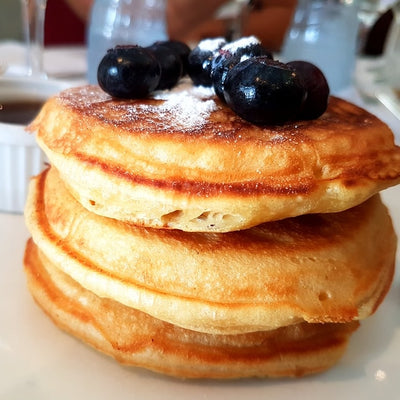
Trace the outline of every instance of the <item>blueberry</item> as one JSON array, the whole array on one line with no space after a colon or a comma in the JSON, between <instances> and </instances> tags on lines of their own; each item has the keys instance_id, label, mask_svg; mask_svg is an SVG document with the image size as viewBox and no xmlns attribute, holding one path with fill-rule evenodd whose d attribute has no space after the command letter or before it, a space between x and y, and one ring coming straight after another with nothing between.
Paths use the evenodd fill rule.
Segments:
<instances>
[{"instance_id":1,"label":"blueberry","mask_svg":"<svg viewBox=\"0 0 400 400\"><path fill-rule=\"evenodd\" d=\"M279 124L295 118L299 112L305 98L306 92L300 79L294 69L280 62L272 60L265 56L261 56L248 59L239 63L228 72L225 80L224 91L224 95L228 105L240 116L244 119L250 122L261 125L270 124Z\"/></svg>"},{"instance_id":2,"label":"blueberry","mask_svg":"<svg viewBox=\"0 0 400 400\"><path fill-rule=\"evenodd\" d=\"M218 55L212 60L211 73L212 82L215 92L220 99L225 102L223 91L224 89L224 84L228 71L240 62L252 57L265 56L272 59L273 57L271 53L262 46L260 41L253 36L245 37L229 43L225 45L220 49L218 51Z\"/></svg>"},{"instance_id":3,"label":"blueberry","mask_svg":"<svg viewBox=\"0 0 400 400\"><path fill-rule=\"evenodd\" d=\"M318 67L311 63L304 61L292 61L287 64L295 69L301 78L307 92L307 96L300 113L299 117L303 119L315 119L322 115L327 108L330 89L327 81L322 71Z\"/></svg>"},{"instance_id":4,"label":"blueberry","mask_svg":"<svg viewBox=\"0 0 400 400\"><path fill-rule=\"evenodd\" d=\"M188 57L188 73L193 82L194 85L199 86L205 86L209 87L212 86L211 75L211 66L213 58L217 55L217 50L221 48L227 42L222 38L215 38L213 39L207 39L200 41L198 45L191 51Z\"/></svg>"},{"instance_id":5,"label":"blueberry","mask_svg":"<svg viewBox=\"0 0 400 400\"><path fill-rule=\"evenodd\" d=\"M97 74L98 83L102 89L113 97L124 98L141 98L145 97L156 88L160 80L161 72L159 64L155 58L150 52L143 48L138 46L116 46L108 51L99 64Z\"/></svg>"},{"instance_id":6,"label":"blueberry","mask_svg":"<svg viewBox=\"0 0 400 400\"><path fill-rule=\"evenodd\" d=\"M154 44L156 44L160 46L164 46L168 48L171 51L176 53L180 58L182 62L182 76L186 75L188 71L188 57L191 50L189 46L185 43L181 41L173 40L169 40L165 41L159 41Z\"/></svg>"},{"instance_id":7,"label":"blueberry","mask_svg":"<svg viewBox=\"0 0 400 400\"><path fill-rule=\"evenodd\" d=\"M180 56L176 53L172 51L166 46L155 43L147 48L155 57L159 63L161 68L161 77L157 86L156 90L170 89L176 85L182 74L183 65Z\"/></svg>"}]
</instances>

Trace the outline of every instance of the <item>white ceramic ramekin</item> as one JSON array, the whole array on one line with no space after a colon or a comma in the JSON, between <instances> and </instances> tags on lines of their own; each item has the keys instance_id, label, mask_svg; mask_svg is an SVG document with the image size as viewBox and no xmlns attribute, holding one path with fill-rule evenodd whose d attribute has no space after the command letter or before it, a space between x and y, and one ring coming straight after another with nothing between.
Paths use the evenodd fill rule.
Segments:
<instances>
[{"instance_id":1,"label":"white ceramic ramekin","mask_svg":"<svg viewBox=\"0 0 400 400\"><path fill-rule=\"evenodd\" d=\"M25 130L26 126L22 124L14 123L4 123L0 122L0 212L8 212L19 213L23 212L27 194L27 189L30 177L39 173L44 167L46 160L45 156L36 143L35 136ZM44 101L52 95L69 86L67 83L53 80L38 80L26 78L0 78L0 104L9 102L28 101Z\"/></svg>"}]
</instances>

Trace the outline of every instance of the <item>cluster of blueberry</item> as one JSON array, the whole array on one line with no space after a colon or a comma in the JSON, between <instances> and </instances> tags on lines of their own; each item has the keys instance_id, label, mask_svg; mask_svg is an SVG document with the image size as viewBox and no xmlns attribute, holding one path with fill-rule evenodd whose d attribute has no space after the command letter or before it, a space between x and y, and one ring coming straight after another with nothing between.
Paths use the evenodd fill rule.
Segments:
<instances>
[{"instance_id":1,"label":"cluster of blueberry","mask_svg":"<svg viewBox=\"0 0 400 400\"><path fill-rule=\"evenodd\" d=\"M126 98L139 98L148 96L153 91L173 88L184 75L188 74L195 85L212 86L217 96L242 118L252 123L261 125L270 124L277 124L296 119L316 119L327 109L329 87L324 75L318 67L305 61L295 61L284 63L274 60L272 54L262 46L258 39L250 37L227 43L221 38L203 40L192 50L184 43L177 41L156 42L152 46L145 48L137 46L118 46L109 50L100 63L98 70L98 81L103 90L115 97Z\"/></svg>"},{"instance_id":2,"label":"cluster of blueberry","mask_svg":"<svg viewBox=\"0 0 400 400\"><path fill-rule=\"evenodd\" d=\"M118 98L125 98L130 99L147 97L152 92L156 90L161 90L170 89L176 85L180 78L187 74L187 62L190 49L185 43L177 41L164 41L162 42L157 42L148 47L144 47L132 45L117 46L108 50L98 66L97 75L98 82L101 88L112 96Z\"/></svg>"}]
</instances>

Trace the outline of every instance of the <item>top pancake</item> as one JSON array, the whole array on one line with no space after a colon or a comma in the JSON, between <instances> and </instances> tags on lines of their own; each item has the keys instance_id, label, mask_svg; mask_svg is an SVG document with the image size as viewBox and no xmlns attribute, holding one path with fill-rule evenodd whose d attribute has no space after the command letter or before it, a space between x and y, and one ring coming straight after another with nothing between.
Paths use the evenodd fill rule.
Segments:
<instances>
[{"instance_id":1,"label":"top pancake","mask_svg":"<svg viewBox=\"0 0 400 400\"><path fill-rule=\"evenodd\" d=\"M48 101L30 128L38 132L38 142L57 169L73 195L87 208L95 213L145 226L174 228L189 231L207 231L224 232L248 228L264 222L310 213L325 213L345 210L361 203L379 191L400 182L400 147L395 146L392 133L384 123L366 111L340 99L331 96L327 112L317 120L295 122L277 126L259 127L244 121L216 99L210 91L181 84L174 91L161 93L155 98L143 100L115 100L95 85L69 89Z\"/></svg>"}]
</instances>

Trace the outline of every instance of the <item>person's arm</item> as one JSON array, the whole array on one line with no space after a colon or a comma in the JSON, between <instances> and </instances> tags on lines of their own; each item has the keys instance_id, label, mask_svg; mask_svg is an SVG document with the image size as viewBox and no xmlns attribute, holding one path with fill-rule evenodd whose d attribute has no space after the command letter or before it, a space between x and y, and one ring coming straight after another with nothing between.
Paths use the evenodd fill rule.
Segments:
<instances>
[{"instance_id":1,"label":"person's arm","mask_svg":"<svg viewBox=\"0 0 400 400\"><path fill-rule=\"evenodd\" d=\"M204 0L200 1L196 0L167 0L167 5L166 10L169 29L173 37L179 37L184 36L188 29L194 29L210 18L221 5L227 2L227 0ZM63 0L74 12L78 16L84 21L88 21L92 5L94 0Z\"/></svg>"},{"instance_id":2,"label":"person's arm","mask_svg":"<svg viewBox=\"0 0 400 400\"><path fill-rule=\"evenodd\" d=\"M272 51L279 51L283 43L287 31L290 26L297 3L297 0L284 0L276 1L266 0L262 9L253 11L250 15L248 21L243 30L243 36L252 35L250 34L257 36L261 41L265 47Z\"/></svg>"},{"instance_id":3,"label":"person's arm","mask_svg":"<svg viewBox=\"0 0 400 400\"><path fill-rule=\"evenodd\" d=\"M216 1L212 4L217 4L211 12L209 7L207 15L205 3L210 2L209 0L168 0L169 6L168 20L169 30L169 34L172 39L182 40L188 42L195 42L208 37L225 36L229 27L229 21L217 19L213 18L215 12L225 1ZM254 35L260 39L265 47L272 51L278 51L281 46L287 30L291 22L295 8L297 4L297 0L259 0L258 7L251 12L246 23L243 27L243 36ZM178 8L175 8L178 3L183 7L192 8L193 14L187 14L178 13ZM201 17L195 20L196 7L201 9L204 7Z\"/></svg>"},{"instance_id":4,"label":"person's arm","mask_svg":"<svg viewBox=\"0 0 400 400\"><path fill-rule=\"evenodd\" d=\"M65 2L74 12L82 21L87 22L89 19L91 8L94 0L64 0Z\"/></svg>"},{"instance_id":5,"label":"person's arm","mask_svg":"<svg viewBox=\"0 0 400 400\"><path fill-rule=\"evenodd\" d=\"M169 36L173 39L184 40L188 33L189 32L196 29L204 23L210 20L220 6L227 2L227 0L167 0L167 9L166 11Z\"/></svg>"},{"instance_id":6,"label":"person's arm","mask_svg":"<svg viewBox=\"0 0 400 400\"><path fill-rule=\"evenodd\" d=\"M195 42L208 37L225 36L229 27L229 21L226 21L214 18L215 12L228 0L167 0L167 18L168 32L171 39L184 41L188 43ZM243 29L243 36L253 35L257 36L262 42L265 47L272 51L279 50L285 35L287 29L292 19L293 14L298 0L257 0L258 7L251 12ZM84 21L88 21L93 0L64 0L79 17Z\"/></svg>"}]
</instances>

